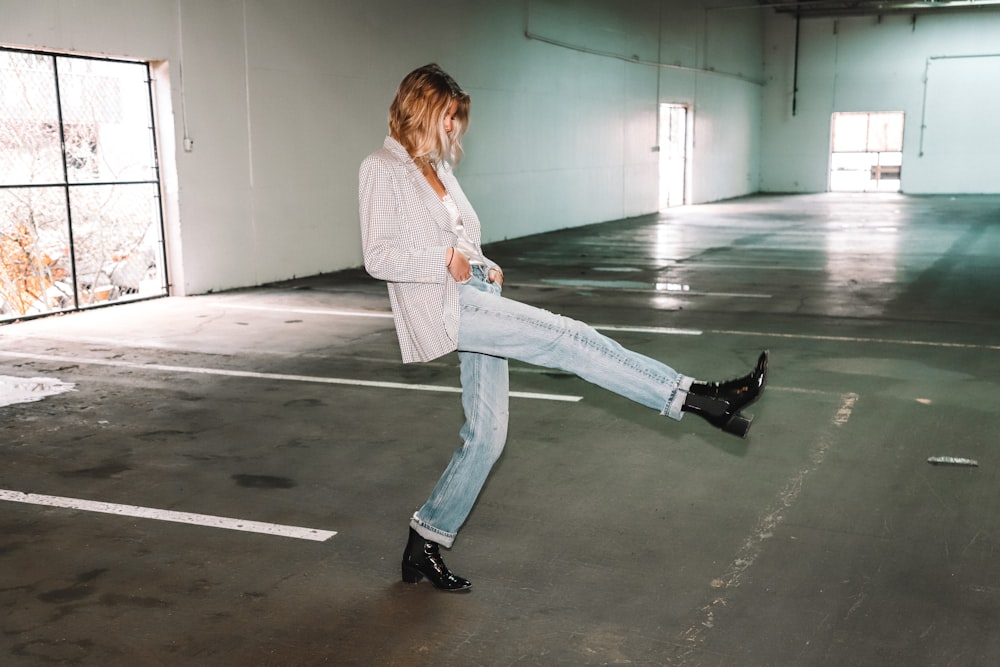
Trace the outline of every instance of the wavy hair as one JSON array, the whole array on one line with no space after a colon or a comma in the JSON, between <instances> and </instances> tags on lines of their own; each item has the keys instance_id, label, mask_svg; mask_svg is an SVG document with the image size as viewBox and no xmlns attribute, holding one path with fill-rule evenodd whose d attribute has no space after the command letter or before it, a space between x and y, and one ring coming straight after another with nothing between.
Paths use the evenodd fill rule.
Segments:
<instances>
[{"instance_id":1,"label":"wavy hair","mask_svg":"<svg viewBox=\"0 0 1000 667\"><path fill-rule=\"evenodd\" d=\"M389 111L389 123L390 135L398 141L417 163L426 162L434 164L445 160L457 165L463 154L461 140L468 126L470 97L455 80L437 65L432 63L412 71L400 83ZM458 102L457 111L452 121L452 131L448 134L444 129L444 121L453 100Z\"/></svg>"}]
</instances>

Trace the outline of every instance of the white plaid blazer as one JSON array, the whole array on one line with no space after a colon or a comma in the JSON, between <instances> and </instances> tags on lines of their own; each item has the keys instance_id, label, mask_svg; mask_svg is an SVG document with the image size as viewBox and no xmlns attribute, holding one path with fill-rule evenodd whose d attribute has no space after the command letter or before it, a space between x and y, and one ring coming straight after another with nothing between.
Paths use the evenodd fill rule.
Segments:
<instances>
[{"instance_id":1,"label":"white plaid blazer","mask_svg":"<svg viewBox=\"0 0 1000 667\"><path fill-rule=\"evenodd\" d=\"M446 267L447 250L458 242L450 213L404 148L394 138L386 137L383 147L362 161L359 173L359 210L365 268L372 277L386 281L403 362L427 361L444 355L457 349L460 310L457 284ZM481 242L480 221L453 174L450 165L444 163L438 169L438 175L457 205L469 238L478 246Z\"/></svg>"}]
</instances>

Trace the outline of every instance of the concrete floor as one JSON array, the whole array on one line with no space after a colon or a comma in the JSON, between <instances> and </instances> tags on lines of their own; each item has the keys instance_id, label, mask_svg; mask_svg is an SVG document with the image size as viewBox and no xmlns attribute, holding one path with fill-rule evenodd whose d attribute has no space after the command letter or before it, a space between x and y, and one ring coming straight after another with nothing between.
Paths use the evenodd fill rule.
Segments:
<instances>
[{"instance_id":1,"label":"concrete floor","mask_svg":"<svg viewBox=\"0 0 1000 667\"><path fill-rule=\"evenodd\" d=\"M475 583L472 593L455 595L399 582L399 560L409 515L425 499L458 442L461 415L458 394L406 386L457 387L456 357L405 367L400 363L384 286L356 271L229 293L151 301L0 327L0 375L74 383L75 390L2 408L0 542L0 665L694 665L735 667L802 665L1000 665L1000 458L996 448L1000 421L1000 197L910 198L890 194L746 198L497 244L487 251L507 269L506 295L597 324L627 345L704 379L723 379L745 372L763 347L772 350L772 379L747 442L725 435L690 416L678 424L565 375L513 364L511 389L545 396L513 398L510 443L446 562ZM337 532L325 541L25 503L40 494ZM979 467L928 464L934 455L975 459Z\"/></svg>"}]
</instances>

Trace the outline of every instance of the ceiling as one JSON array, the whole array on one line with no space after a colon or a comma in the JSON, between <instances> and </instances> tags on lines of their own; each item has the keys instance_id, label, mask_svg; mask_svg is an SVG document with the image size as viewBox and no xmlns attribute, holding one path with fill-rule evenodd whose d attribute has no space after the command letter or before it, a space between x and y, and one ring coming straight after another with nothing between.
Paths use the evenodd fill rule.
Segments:
<instances>
[{"instance_id":1,"label":"ceiling","mask_svg":"<svg viewBox=\"0 0 1000 667\"><path fill-rule=\"evenodd\" d=\"M846 17L859 16L881 16L905 14L910 15L925 14L931 12L1000 10L1000 0L759 0L759 4L766 8L771 8L780 13L794 14L804 18Z\"/></svg>"}]
</instances>

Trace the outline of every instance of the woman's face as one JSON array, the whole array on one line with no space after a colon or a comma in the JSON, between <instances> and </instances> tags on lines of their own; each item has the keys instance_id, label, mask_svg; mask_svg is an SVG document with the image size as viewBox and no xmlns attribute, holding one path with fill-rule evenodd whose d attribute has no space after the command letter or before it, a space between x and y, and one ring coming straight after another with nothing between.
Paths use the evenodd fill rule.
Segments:
<instances>
[{"instance_id":1,"label":"woman's face","mask_svg":"<svg viewBox=\"0 0 1000 667\"><path fill-rule=\"evenodd\" d=\"M452 132L453 126L453 121L458 109L458 100L452 100L444 119L444 131L449 134Z\"/></svg>"}]
</instances>

